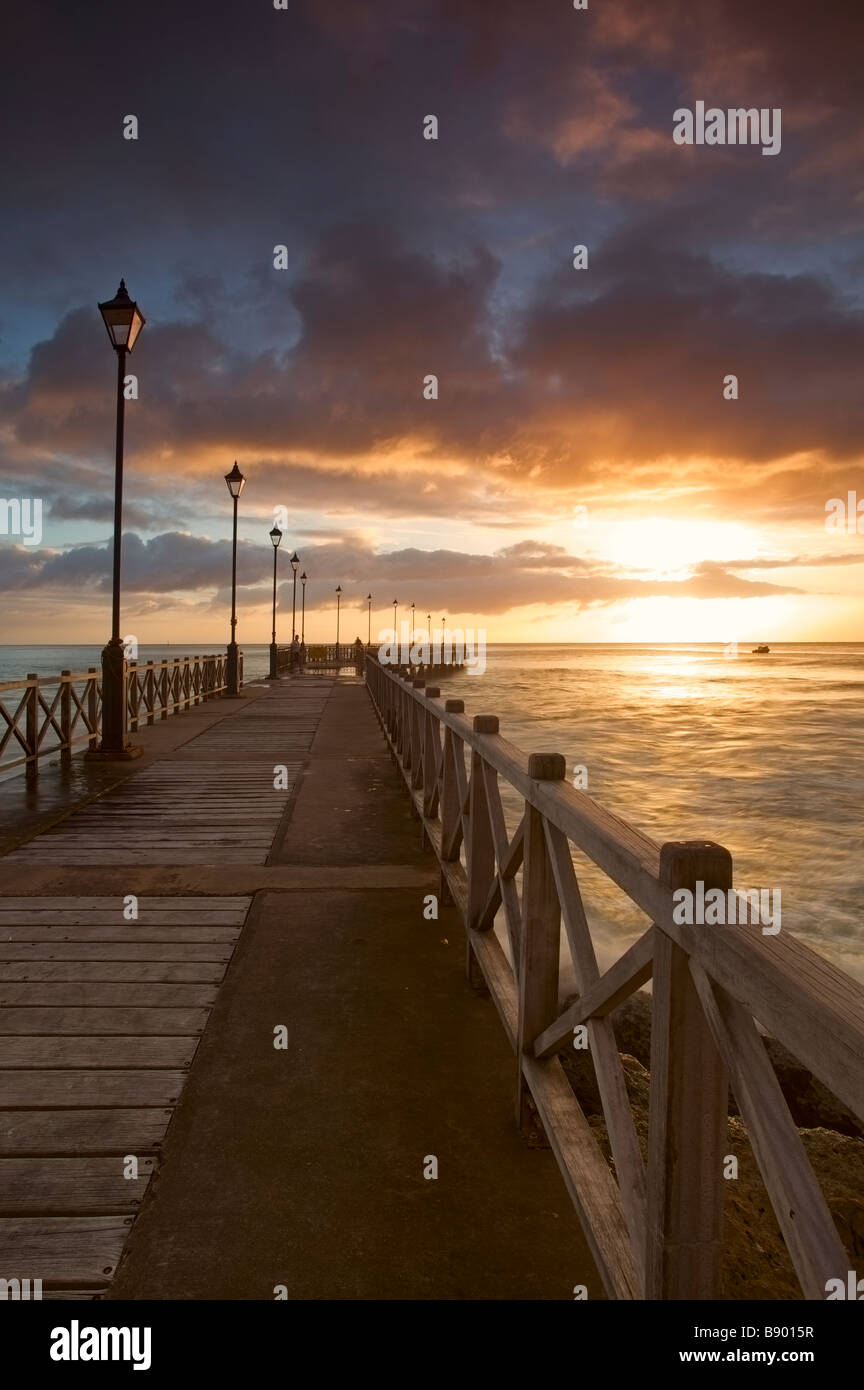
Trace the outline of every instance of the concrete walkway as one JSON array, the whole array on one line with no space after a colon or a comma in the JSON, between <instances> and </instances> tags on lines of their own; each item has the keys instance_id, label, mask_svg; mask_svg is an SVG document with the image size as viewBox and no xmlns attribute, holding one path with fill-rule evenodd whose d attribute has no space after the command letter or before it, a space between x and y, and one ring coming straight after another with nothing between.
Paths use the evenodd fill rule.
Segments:
<instances>
[{"instance_id":1,"label":"concrete walkway","mask_svg":"<svg viewBox=\"0 0 864 1390\"><path fill-rule=\"evenodd\" d=\"M34 840L17 866L0 860L2 893L134 893L252 897L252 904L212 1008L107 1298L116 1299L272 1299L282 1292L290 1299L572 1299L574 1284L585 1284L592 1299L604 1296L551 1152L527 1149L512 1120L515 1064L490 1001L475 994L463 979L464 939L456 912L447 907L436 921L424 918L424 897L437 892L437 865L418 842L418 830L362 684L307 677L262 690L251 703L223 704L224 717L167 756L194 779L196 762L224 756L250 768L279 762L292 765L292 787L264 863L174 860L169 870L148 862L89 864L82 870L39 862ZM296 733L277 747L270 715L278 713ZM91 816L80 833L93 836ZM285 1047L273 1046L283 1028Z\"/></svg>"}]
</instances>

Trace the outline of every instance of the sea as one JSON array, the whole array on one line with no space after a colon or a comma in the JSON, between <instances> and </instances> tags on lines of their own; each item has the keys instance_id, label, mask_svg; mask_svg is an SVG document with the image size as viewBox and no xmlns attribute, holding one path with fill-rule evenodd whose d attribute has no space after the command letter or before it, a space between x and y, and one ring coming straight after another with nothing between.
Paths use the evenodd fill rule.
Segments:
<instances>
[{"instance_id":1,"label":"sea","mask_svg":"<svg viewBox=\"0 0 864 1390\"><path fill-rule=\"evenodd\" d=\"M526 751L555 751L564 754L569 774L597 801L658 841L705 838L727 846L733 857L735 886L780 891L782 926L861 981L864 974L864 644L772 644L767 655L705 643L634 645L489 645L484 674L460 674L441 682L443 693L463 698L467 713L497 714L502 735ZM625 896L576 851L574 858L601 968L618 955L644 930L647 921ZM0 647L0 682L14 680L31 670L47 676L99 664L99 647ZM268 647L244 645L246 680L253 681L267 675ZM208 647L139 647L139 661L213 651ZM506 819L511 830L517 824L521 807L501 780Z\"/></svg>"}]
</instances>

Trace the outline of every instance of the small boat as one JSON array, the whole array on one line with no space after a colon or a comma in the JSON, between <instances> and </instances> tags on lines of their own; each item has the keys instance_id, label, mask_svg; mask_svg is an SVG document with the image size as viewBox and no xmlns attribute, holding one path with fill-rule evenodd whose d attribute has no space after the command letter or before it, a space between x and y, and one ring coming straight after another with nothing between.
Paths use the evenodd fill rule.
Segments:
<instances>
[{"instance_id":1,"label":"small boat","mask_svg":"<svg viewBox=\"0 0 864 1390\"><path fill-rule=\"evenodd\" d=\"M762 644L753 649L751 654L766 654L770 652L770 648L768 645Z\"/></svg>"}]
</instances>

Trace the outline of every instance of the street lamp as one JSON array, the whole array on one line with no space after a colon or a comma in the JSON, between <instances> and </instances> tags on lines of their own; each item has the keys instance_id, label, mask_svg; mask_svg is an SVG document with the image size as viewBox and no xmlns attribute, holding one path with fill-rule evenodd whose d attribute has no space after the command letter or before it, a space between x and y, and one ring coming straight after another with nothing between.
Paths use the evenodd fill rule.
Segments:
<instances>
[{"instance_id":1,"label":"street lamp","mask_svg":"<svg viewBox=\"0 0 864 1390\"><path fill-rule=\"evenodd\" d=\"M415 604L413 601L410 606L411 608L411 641L413 644L415 633Z\"/></svg>"},{"instance_id":2,"label":"street lamp","mask_svg":"<svg viewBox=\"0 0 864 1390\"><path fill-rule=\"evenodd\" d=\"M340 619L340 615L341 595L342 591L341 585L336 587L337 605L336 645L337 649L336 654L337 662L338 660L339 633Z\"/></svg>"},{"instance_id":3,"label":"street lamp","mask_svg":"<svg viewBox=\"0 0 864 1390\"><path fill-rule=\"evenodd\" d=\"M367 648L371 646L371 613L372 597L371 593L367 595L368 620L367 633Z\"/></svg>"},{"instance_id":4,"label":"street lamp","mask_svg":"<svg viewBox=\"0 0 864 1390\"><path fill-rule=\"evenodd\" d=\"M227 660L226 683L228 696L236 696L238 692L238 650L236 640L236 576L238 500L246 481L235 460L233 469L224 477L233 501L232 583L231 636L227 652Z\"/></svg>"},{"instance_id":5,"label":"street lamp","mask_svg":"<svg viewBox=\"0 0 864 1390\"><path fill-rule=\"evenodd\" d=\"M99 303L98 307L117 358L117 381L112 605L112 636L102 652L102 737L99 747L88 751L87 756L97 760L115 761L139 757L143 749L126 743L125 655L120 630L120 597L124 431L124 389L126 356L133 348L145 321L136 303L129 298L123 279L114 299Z\"/></svg>"},{"instance_id":6,"label":"street lamp","mask_svg":"<svg viewBox=\"0 0 864 1390\"><path fill-rule=\"evenodd\" d=\"M270 670L269 675L270 679L277 679L279 674L278 669L278 657L276 639L276 612L277 590L277 558L278 550L282 537L282 531L275 525L269 534L273 548L274 565L273 570L272 636L270 650Z\"/></svg>"},{"instance_id":7,"label":"street lamp","mask_svg":"<svg viewBox=\"0 0 864 1390\"><path fill-rule=\"evenodd\" d=\"M291 564L293 572L293 587L292 610L292 644L296 636L296 594L297 572L299 565L299 558L295 550L291 558Z\"/></svg>"},{"instance_id":8,"label":"street lamp","mask_svg":"<svg viewBox=\"0 0 864 1390\"><path fill-rule=\"evenodd\" d=\"M301 621L301 644L305 644L305 591L307 580L306 572L301 573L302 598Z\"/></svg>"}]
</instances>

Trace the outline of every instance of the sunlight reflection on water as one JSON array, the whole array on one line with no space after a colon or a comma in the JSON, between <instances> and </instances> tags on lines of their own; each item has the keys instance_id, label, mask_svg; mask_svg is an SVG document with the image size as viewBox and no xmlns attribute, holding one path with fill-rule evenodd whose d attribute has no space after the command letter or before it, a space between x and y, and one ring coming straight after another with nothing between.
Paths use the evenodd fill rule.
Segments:
<instances>
[{"instance_id":1,"label":"sunlight reflection on water","mask_svg":"<svg viewBox=\"0 0 864 1390\"><path fill-rule=\"evenodd\" d=\"M527 751L561 751L569 764L587 765L589 795L658 841L707 837L727 846L734 857L736 886L782 889L783 926L860 979L864 979L862 820L864 803L864 645L777 645L767 657L741 653L737 659L726 659L720 646L489 647L485 676L446 682L446 692L465 699L467 713L496 713L501 720L501 734ZM592 865L577 865L601 967L620 953L647 925L641 913ZM501 783L508 825L512 831L521 813L519 800Z\"/></svg>"}]
</instances>

